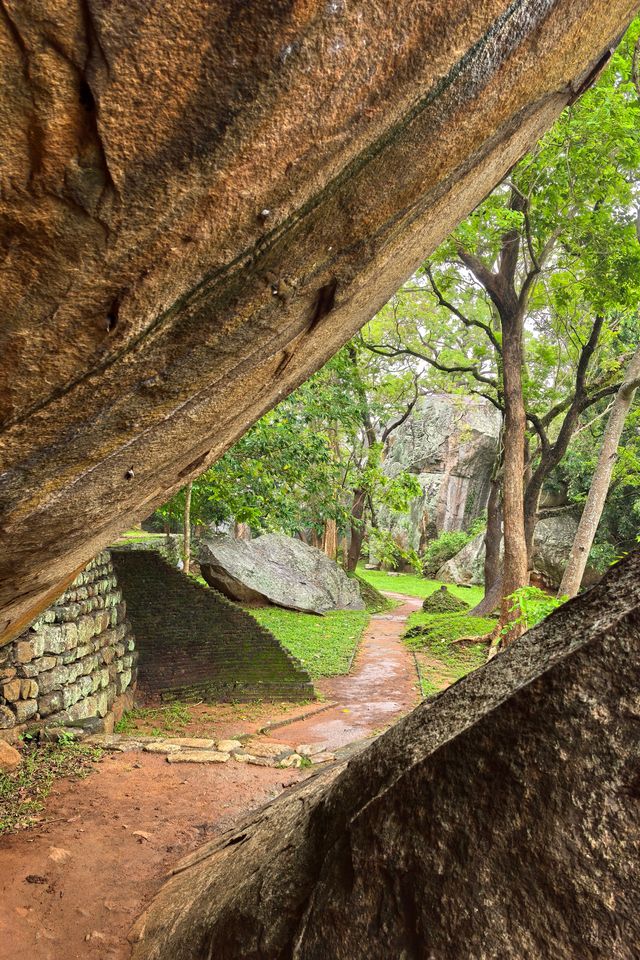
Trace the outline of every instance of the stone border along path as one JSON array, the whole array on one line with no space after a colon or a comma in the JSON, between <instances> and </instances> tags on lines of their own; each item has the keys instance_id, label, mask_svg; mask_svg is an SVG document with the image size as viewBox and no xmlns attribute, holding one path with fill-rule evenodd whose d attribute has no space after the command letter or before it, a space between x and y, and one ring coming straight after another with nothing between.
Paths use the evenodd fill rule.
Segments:
<instances>
[{"instance_id":1,"label":"stone border along path","mask_svg":"<svg viewBox=\"0 0 640 960\"><path fill-rule=\"evenodd\" d=\"M236 739L222 739L113 735L95 735L85 740L108 750L122 752L140 751L165 755L169 763L225 763L232 759L236 762L282 768L298 768L335 760L334 750L378 733L416 705L422 697L415 658L401 640L408 616L421 607L422 599L393 593L388 595L402 602L391 612L373 615L361 638L349 674L323 680L317 685L330 703L252 734L241 735Z\"/></svg>"}]
</instances>

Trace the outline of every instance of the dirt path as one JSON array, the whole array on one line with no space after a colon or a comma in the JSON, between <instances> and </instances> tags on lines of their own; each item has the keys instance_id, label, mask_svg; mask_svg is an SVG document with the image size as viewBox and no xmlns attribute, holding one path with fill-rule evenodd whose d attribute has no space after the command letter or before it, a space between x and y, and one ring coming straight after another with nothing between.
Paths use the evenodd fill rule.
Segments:
<instances>
[{"instance_id":1,"label":"dirt path","mask_svg":"<svg viewBox=\"0 0 640 960\"><path fill-rule=\"evenodd\" d=\"M270 733L270 737L292 745L304 743L322 743L330 750L364 738L382 730L399 717L414 707L420 698L418 680L413 657L401 640L408 615L421 608L421 599L395 594L386 594L403 602L390 613L374 615L364 633L351 671L348 675L327 679L318 684L323 694L337 705L305 720L280 727Z\"/></svg>"},{"instance_id":2,"label":"dirt path","mask_svg":"<svg viewBox=\"0 0 640 960\"><path fill-rule=\"evenodd\" d=\"M44 810L47 822L0 840L0 960L30 957L47 960L127 960L131 949L126 937L133 922L162 883L167 871L180 857L230 827L237 818L282 791L310 771L253 766L230 761L224 764L168 764L162 756L139 752L108 754L88 780L61 780L54 787ZM292 745L321 742L331 749L373 735L413 707L420 696L413 657L400 640L407 616L420 606L420 601L402 597L403 604L390 613L374 616L364 634L350 675L325 681L320 685L326 697L339 702L328 710L270 732L269 739ZM219 737L235 730L256 731L264 722L264 708L250 719L250 708L237 707L217 729ZM207 734L208 724L201 729L184 730L185 735Z\"/></svg>"}]
</instances>

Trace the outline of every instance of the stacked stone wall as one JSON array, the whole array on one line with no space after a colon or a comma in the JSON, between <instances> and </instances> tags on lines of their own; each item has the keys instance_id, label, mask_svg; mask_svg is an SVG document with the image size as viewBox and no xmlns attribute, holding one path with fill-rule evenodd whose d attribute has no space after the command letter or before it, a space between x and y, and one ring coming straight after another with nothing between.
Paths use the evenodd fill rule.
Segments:
<instances>
[{"instance_id":1,"label":"stacked stone wall","mask_svg":"<svg viewBox=\"0 0 640 960\"><path fill-rule=\"evenodd\" d=\"M118 579L126 600L139 654L139 680L141 688L147 693L160 695L162 699L200 700L211 701L268 699L309 699L315 696L311 680L299 661L285 650L274 635L263 627L249 614L214 590L200 584L170 565L157 552L133 548L112 549L112 556Z\"/></svg>"},{"instance_id":2,"label":"stacked stone wall","mask_svg":"<svg viewBox=\"0 0 640 960\"><path fill-rule=\"evenodd\" d=\"M106 717L118 697L136 683L136 654L134 640L126 614L126 606L119 588L109 552L104 551L94 558L59 599L38 618L14 641L0 649L0 735L14 734L33 722L44 720L51 723L62 724L92 717Z\"/></svg>"}]
</instances>

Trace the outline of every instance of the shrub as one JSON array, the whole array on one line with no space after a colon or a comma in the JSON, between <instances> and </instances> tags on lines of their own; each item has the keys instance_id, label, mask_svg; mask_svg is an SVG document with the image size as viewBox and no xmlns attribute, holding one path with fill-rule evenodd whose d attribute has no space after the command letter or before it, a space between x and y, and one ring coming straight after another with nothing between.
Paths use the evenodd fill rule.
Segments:
<instances>
[{"instance_id":1,"label":"shrub","mask_svg":"<svg viewBox=\"0 0 640 960\"><path fill-rule=\"evenodd\" d=\"M471 538L469 534L462 531L442 533L438 538L430 543L426 549L423 558L423 576L428 577L434 577L441 565L450 559L464 547Z\"/></svg>"},{"instance_id":2,"label":"shrub","mask_svg":"<svg viewBox=\"0 0 640 960\"><path fill-rule=\"evenodd\" d=\"M503 632L508 632L512 627L514 622L518 624L524 624L526 630L530 629L542 621L552 612L563 604L568 599L566 596L559 598L554 595L549 594L534 586L530 586L519 589L507 598L512 601L511 610L519 610L520 614L515 621L505 626Z\"/></svg>"}]
</instances>

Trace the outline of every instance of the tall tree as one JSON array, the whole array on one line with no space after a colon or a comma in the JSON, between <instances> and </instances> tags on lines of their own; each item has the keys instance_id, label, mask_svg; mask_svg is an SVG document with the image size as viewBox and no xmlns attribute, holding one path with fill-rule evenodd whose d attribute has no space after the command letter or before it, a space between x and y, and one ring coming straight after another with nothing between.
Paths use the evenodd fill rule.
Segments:
<instances>
[{"instance_id":1,"label":"tall tree","mask_svg":"<svg viewBox=\"0 0 640 960\"><path fill-rule=\"evenodd\" d=\"M431 377L487 397L504 415L500 466L504 547L501 618L505 622L516 616L508 596L527 583L538 507L542 485L566 454L568 446L586 411L620 387L622 357L618 334L621 325L637 308L640 291L640 258L636 238L637 171L640 167L640 119L631 72L632 48L640 26L636 23L601 81L563 115L548 136L474 212L385 310L372 329L385 329L374 348L390 357L411 356L431 366Z\"/></svg>"},{"instance_id":2,"label":"tall tree","mask_svg":"<svg viewBox=\"0 0 640 960\"><path fill-rule=\"evenodd\" d=\"M640 345L635 351L627 369L625 378L614 399L605 429L601 448L589 491L574 540L569 560L559 590L559 596L575 596L579 591L589 555L602 514L614 469L618 447L628 413L632 405L636 390L640 383Z\"/></svg>"}]
</instances>

